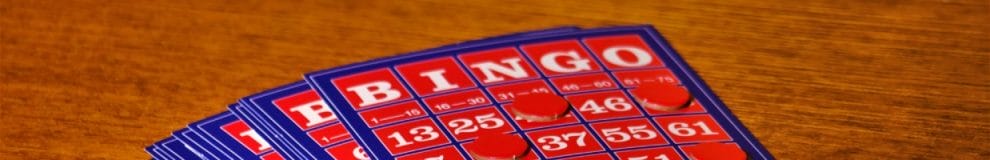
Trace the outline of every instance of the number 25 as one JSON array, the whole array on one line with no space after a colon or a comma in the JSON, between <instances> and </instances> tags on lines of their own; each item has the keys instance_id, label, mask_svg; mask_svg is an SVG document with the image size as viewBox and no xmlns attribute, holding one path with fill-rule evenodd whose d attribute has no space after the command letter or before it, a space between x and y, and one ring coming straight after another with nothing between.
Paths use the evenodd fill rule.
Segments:
<instances>
[{"instance_id":1,"label":"number 25","mask_svg":"<svg viewBox=\"0 0 990 160\"><path fill-rule=\"evenodd\" d=\"M494 113L488 113L490 114L479 115L475 116L473 121L469 119L456 119L448 122L448 126L455 128L454 134L459 134L467 132L477 132L480 126L481 129L491 129L498 128L503 126L505 122L503 120L496 118ZM474 121L477 121L478 126L474 124Z\"/></svg>"}]
</instances>

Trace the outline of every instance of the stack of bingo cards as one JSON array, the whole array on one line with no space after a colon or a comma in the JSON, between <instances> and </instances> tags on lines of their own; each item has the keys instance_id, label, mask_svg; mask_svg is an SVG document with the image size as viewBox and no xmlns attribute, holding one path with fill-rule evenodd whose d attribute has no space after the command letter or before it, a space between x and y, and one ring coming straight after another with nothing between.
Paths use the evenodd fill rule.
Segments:
<instances>
[{"instance_id":1,"label":"stack of bingo cards","mask_svg":"<svg viewBox=\"0 0 990 160\"><path fill-rule=\"evenodd\" d=\"M196 122L145 149L155 159L171 160L210 159L335 159L344 160L367 159L439 160L547 159L698 160L761 160L774 159L687 65L651 25L589 29L566 27L513 34L455 44L412 53L308 73L303 80L245 97L228 106L229 110Z\"/></svg>"}]
</instances>

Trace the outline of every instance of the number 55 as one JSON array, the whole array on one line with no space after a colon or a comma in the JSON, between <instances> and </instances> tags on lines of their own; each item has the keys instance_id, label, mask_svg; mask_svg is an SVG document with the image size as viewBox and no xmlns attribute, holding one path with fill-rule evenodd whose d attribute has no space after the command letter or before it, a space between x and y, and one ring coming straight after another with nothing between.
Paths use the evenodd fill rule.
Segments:
<instances>
[{"instance_id":1,"label":"number 55","mask_svg":"<svg viewBox=\"0 0 990 160\"><path fill-rule=\"evenodd\" d=\"M652 139L657 137L657 132L647 129L647 125L639 125L637 126L632 126L626 127L627 132L622 131L621 128L606 128L601 130L603 135L605 136L607 141L612 142L626 142L632 140L630 139L645 140Z\"/></svg>"}]
</instances>

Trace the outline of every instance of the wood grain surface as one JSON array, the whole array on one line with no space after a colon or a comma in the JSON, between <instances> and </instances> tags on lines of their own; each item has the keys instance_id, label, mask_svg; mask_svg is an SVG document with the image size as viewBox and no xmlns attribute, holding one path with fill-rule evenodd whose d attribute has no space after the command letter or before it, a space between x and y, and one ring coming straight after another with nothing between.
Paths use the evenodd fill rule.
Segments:
<instances>
[{"instance_id":1,"label":"wood grain surface","mask_svg":"<svg viewBox=\"0 0 990 160\"><path fill-rule=\"evenodd\" d=\"M591 27L653 23L763 144L779 159L990 159L990 0L895 1L823 0L704 1L700 0L637 2L612 1L317 1L301 0L279 1L181 1L170 0L142 1L0 0L0 153L0 159L148 159L142 148L190 123L222 111L237 98L301 79L302 73L469 40L508 33L568 25Z\"/></svg>"}]
</instances>

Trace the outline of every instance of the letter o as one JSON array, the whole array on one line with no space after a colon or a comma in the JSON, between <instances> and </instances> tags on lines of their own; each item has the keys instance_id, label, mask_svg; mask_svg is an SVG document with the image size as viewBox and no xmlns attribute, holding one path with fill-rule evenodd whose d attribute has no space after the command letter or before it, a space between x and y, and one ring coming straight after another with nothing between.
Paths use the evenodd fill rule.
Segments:
<instances>
[{"instance_id":1,"label":"letter o","mask_svg":"<svg viewBox=\"0 0 990 160\"><path fill-rule=\"evenodd\" d=\"M603 52L604 59L609 63L624 67L639 67L647 65L652 61L652 56L651 58L650 53L644 50L637 47L629 46L615 46L613 47L606 48ZM630 53L637 59L633 62L626 61L617 55L623 51Z\"/></svg>"}]
</instances>

